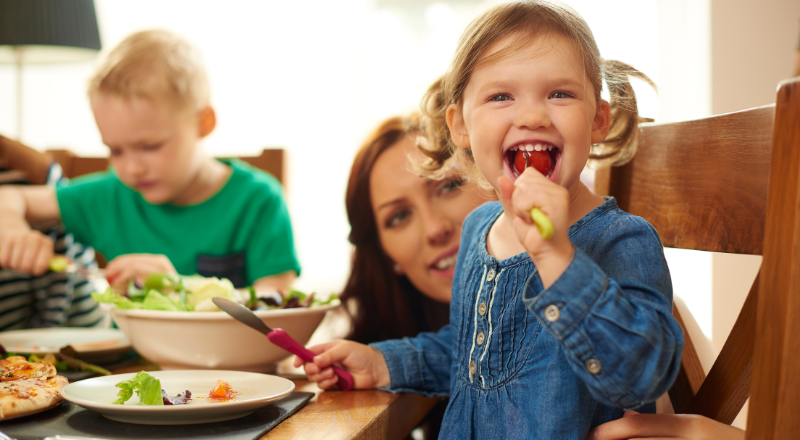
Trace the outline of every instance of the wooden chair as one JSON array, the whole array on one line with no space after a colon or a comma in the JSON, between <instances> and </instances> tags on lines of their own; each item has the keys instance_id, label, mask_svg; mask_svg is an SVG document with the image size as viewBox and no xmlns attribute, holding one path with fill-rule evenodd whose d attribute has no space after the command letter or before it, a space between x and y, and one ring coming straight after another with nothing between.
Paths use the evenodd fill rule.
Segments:
<instances>
[{"instance_id":1,"label":"wooden chair","mask_svg":"<svg viewBox=\"0 0 800 440\"><path fill-rule=\"evenodd\" d=\"M736 322L719 356L706 377L684 325L686 341L680 374L669 393L676 413L700 414L727 424L732 422L750 395L747 439L780 439L797 438L800 431L800 310L800 78L780 84L775 105L686 122L645 126L640 129L640 145L634 160L625 166L598 173L596 187L598 193L615 196L622 210L645 218L656 228L665 247L731 253L763 255L762 265ZM675 308L675 318L684 326L680 315Z\"/></svg>"},{"instance_id":2,"label":"wooden chair","mask_svg":"<svg viewBox=\"0 0 800 440\"><path fill-rule=\"evenodd\" d=\"M47 153L51 155L62 167L65 177L71 178L94 172L107 170L108 166L108 158L86 157L79 157L72 152L67 150L48 150ZM284 174L285 163L284 162L284 149L264 149L259 156L239 157L239 159L255 167L270 173L285 187Z\"/></svg>"}]
</instances>

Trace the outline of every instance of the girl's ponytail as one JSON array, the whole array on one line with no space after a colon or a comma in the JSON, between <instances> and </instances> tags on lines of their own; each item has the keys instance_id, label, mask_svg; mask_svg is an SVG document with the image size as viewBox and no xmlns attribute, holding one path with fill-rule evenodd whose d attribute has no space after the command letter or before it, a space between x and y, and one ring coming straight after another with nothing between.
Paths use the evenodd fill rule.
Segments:
<instances>
[{"instance_id":1,"label":"girl's ponytail","mask_svg":"<svg viewBox=\"0 0 800 440\"><path fill-rule=\"evenodd\" d=\"M421 114L420 125L422 129L423 136L417 138L417 146L425 157L418 165L420 174L434 179L441 176L445 171L444 164L455 154L455 147L452 143L446 121L446 113L450 103L445 97L445 92L443 87L444 77L440 77L430 86L423 96L421 103Z\"/></svg>"},{"instance_id":2,"label":"girl's ponytail","mask_svg":"<svg viewBox=\"0 0 800 440\"><path fill-rule=\"evenodd\" d=\"M640 79L651 85L655 89L656 87L652 80L643 73L623 62L612 60L605 60L602 66L602 72L608 87L610 98L610 129L607 137L603 142L593 145L588 164L595 169L607 166L618 166L629 162L635 154L638 144L638 123L643 120L639 117L635 92L628 78L635 77Z\"/></svg>"}]
</instances>

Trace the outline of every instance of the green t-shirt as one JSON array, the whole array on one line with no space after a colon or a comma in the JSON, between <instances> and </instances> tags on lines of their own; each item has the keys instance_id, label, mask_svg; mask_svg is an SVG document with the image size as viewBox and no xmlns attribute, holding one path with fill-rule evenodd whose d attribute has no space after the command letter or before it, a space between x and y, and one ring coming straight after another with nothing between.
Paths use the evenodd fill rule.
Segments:
<instances>
[{"instance_id":1,"label":"green t-shirt","mask_svg":"<svg viewBox=\"0 0 800 440\"><path fill-rule=\"evenodd\" d=\"M227 162L233 170L229 180L218 193L202 203L188 206L150 204L136 191L126 186L110 171L77 178L56 190L62 219L66 228L73 233L76 241L95 247L110 260L120 255L135 253L165 254L180 275L196 274L229 278L238 287L250 285L259 278L292 270L299 274L300 268L294 247L290 218L283 198L281 185L274 177L238 160Z\"/></svg>"}]
</instances>

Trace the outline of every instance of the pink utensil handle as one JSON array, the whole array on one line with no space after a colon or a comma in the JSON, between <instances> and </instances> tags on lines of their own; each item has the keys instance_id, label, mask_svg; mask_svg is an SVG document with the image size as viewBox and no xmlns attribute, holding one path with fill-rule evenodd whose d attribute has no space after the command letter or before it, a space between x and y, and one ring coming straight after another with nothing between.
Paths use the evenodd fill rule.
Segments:
<instances>
[{"instance_id":1,"label":"pink utensil handle","mask_svg":"<svg viewBox=\"0 0 800 440\"><path fill-rule=\"evenodd\" d=\"M316 355L295 340L282 329L278 328L272 330L267 336L270 341L276 345L298 356L306 362L312 362ZM352 389L354 385L354 381L349 372L337 366L332 365L334 372L338 377L337 385L341 390L348 391Z\"/></svg>"}]
</instances>

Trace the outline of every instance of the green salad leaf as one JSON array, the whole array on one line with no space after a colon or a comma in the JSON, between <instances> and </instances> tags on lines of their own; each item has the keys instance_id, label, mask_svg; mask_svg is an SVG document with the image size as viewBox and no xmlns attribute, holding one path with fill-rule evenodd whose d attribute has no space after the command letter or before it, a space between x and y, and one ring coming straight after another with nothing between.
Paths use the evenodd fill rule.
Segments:
<instances>
[{"instance_id":1,"label":"green salad leaf","mask_svg":"<svg viewBox=\"0 0 800 440\"><path fill-rule=\"evenodd\" d=\"M136 309L141 308L141 303L135 303L128 298L117 294L111 289L107 288L105 292L101 293L95 292L91 293L92 298L99 303L108 303L116 305L117 308L122 309Z\"/></svg>"},{"instance_id":2,"label":"green salad leaf","mask_svg":"<svg viewBox=\"0 0 800 440\"><path fill-rule=\"evenodd\" d=\"M141 304L141 308L148 310L178 311L187 311L187 308L179 302L173 300L155 290L149 290Z\"/></svg>"},{"instance_id":3,"label":"green salad leaf","mask_svg":"<svg viewBox=\"0 0 800 440\"><path fill-rule=\"evenodd\" d=\"M160 380L153 377L143 371L141 371L130 379L122 381L116 384L116 387L120 388L117 399L111 402L113 404L122 404L131 398L134 392L139 396L140 404L149 405L163 405L163 400Z\"/></svg>"}]
</instances>

